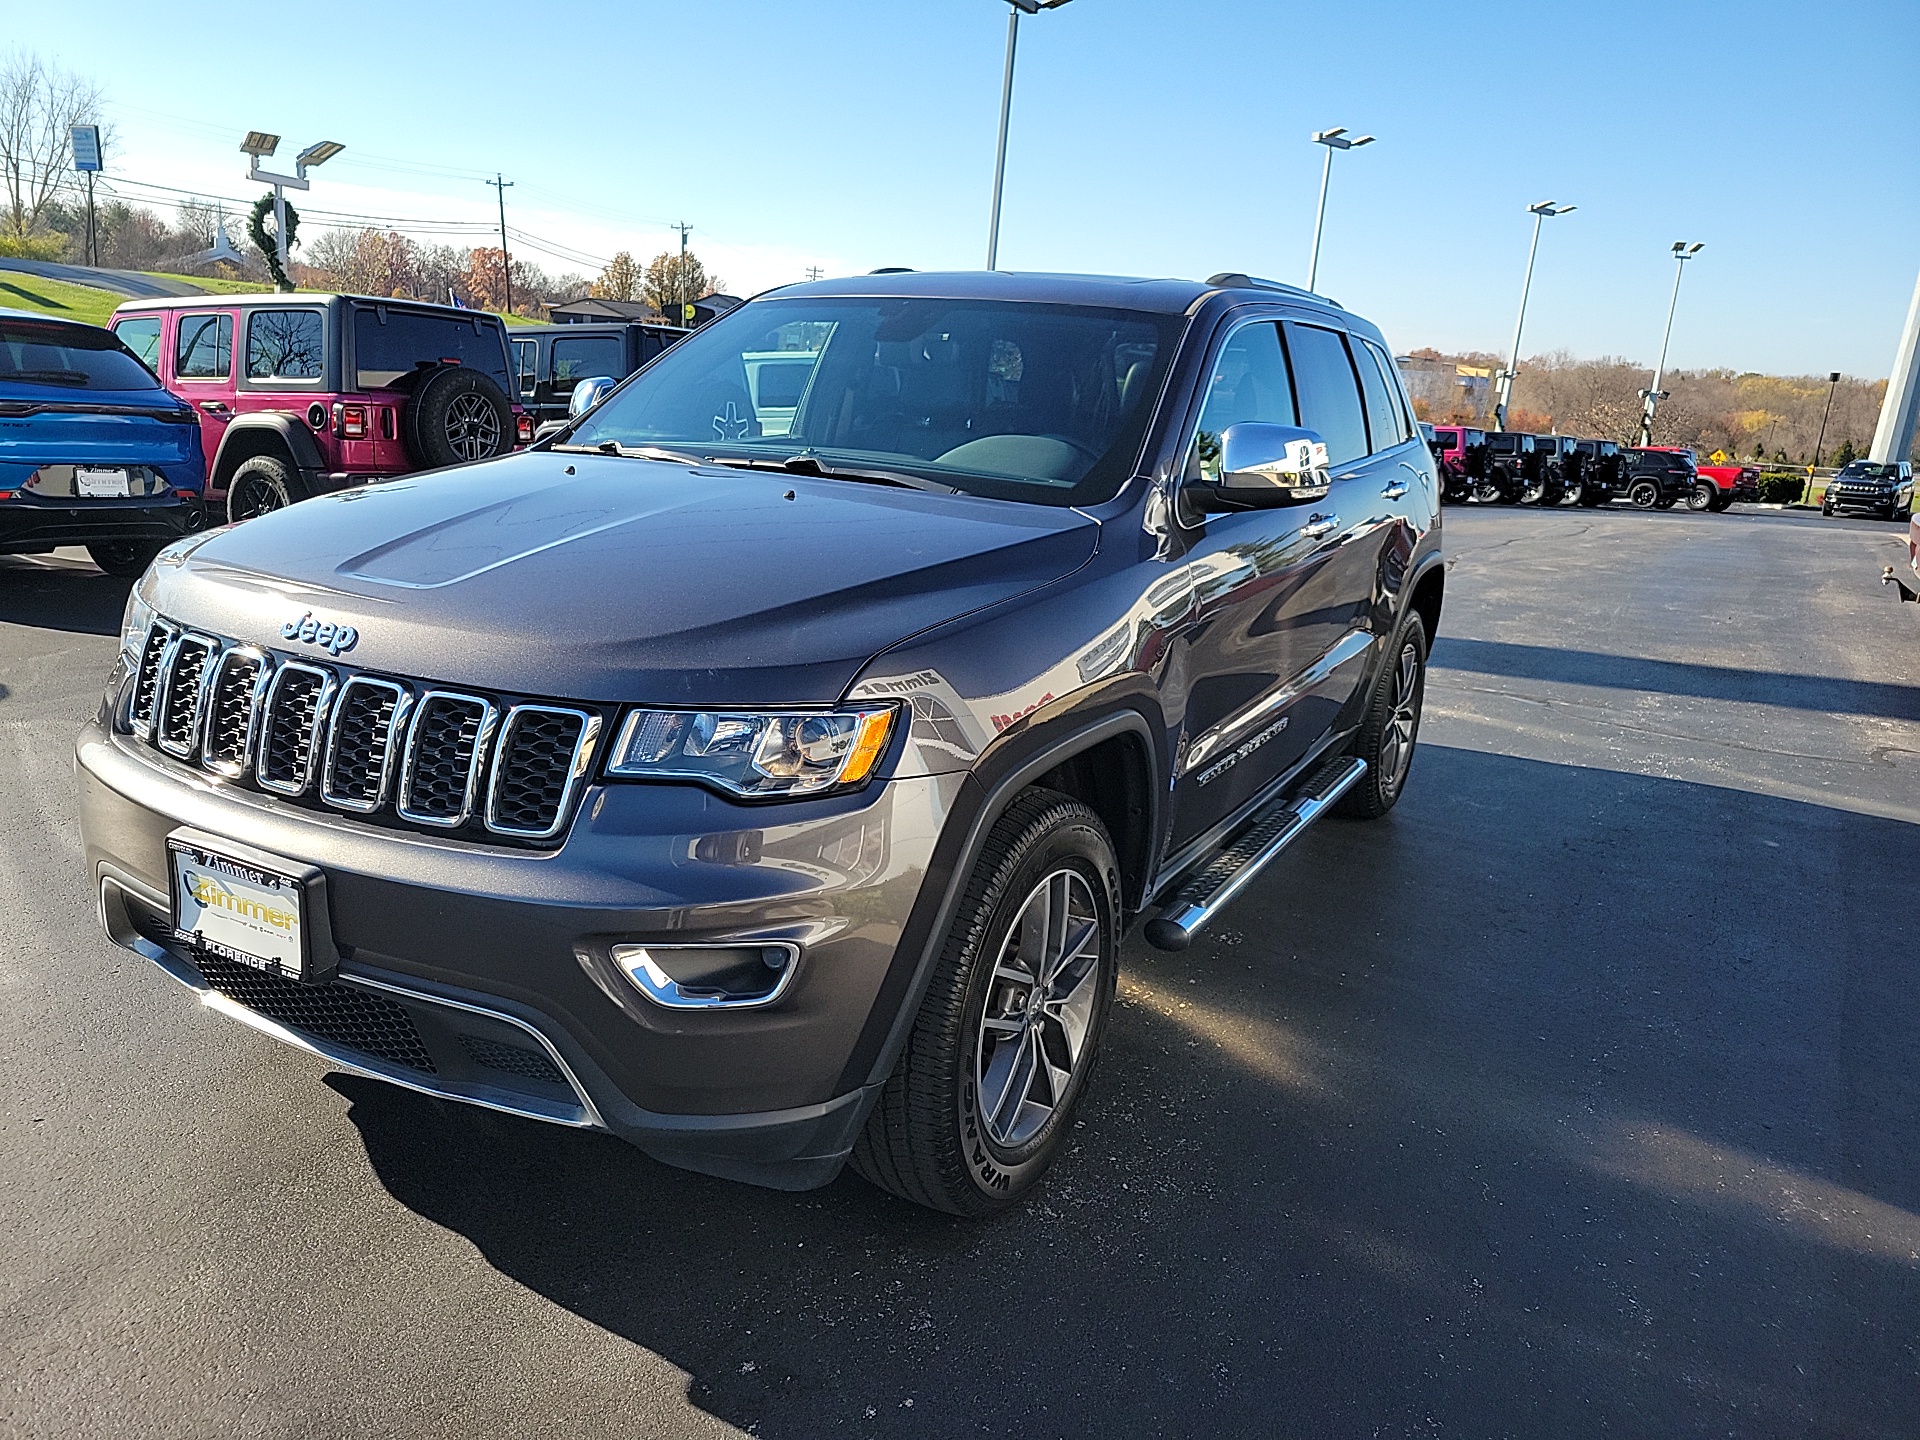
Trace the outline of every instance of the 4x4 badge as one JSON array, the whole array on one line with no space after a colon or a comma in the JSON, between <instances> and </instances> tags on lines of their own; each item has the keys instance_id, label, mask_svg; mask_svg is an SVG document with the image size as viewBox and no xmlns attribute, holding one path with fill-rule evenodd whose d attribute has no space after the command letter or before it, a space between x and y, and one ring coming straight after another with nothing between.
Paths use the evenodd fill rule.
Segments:
<instances>
[{"instance_id":1,"label":"4x4 badge","mask_svg":"<svg viewBox=\"0 0 1920 1440\"><path fill-rule=\"evenodd\" d=\"M336 658L345 651L350 650L357 644L358 630L350 625L337 625L331 622L316 621L310 611L298 619L283 624L279 631L283 638L321 646Z\"/></svg>"}]
</instances>

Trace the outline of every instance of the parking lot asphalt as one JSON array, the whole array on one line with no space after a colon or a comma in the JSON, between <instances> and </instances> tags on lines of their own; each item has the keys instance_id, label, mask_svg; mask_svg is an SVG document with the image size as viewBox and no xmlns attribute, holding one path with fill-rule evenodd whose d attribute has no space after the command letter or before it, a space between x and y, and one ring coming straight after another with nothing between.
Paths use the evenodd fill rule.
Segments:
<instances>
[{"instance_id":1,"label":"parking lot asphalt","mask_svg":"<svg viewBox=\"0 0 1920 1440\"><path fill-rule=\"evenodd\" d=\"M126 588L76 558L0 559L0 915L0 1432L8 1435L511 1436L1911 1436L1920 1432L1920 1026L1911 891L1920 854L1920 616L1875 581L1905 555L1902 527L1772 513L1539 512L1448 510L1449 592L1409 794L1386 821L1324 823L1181 957L1128 944L1120 1005L1072 1147L1027 1209L987 1225L921 1213L847 1177L805 1196L762 1192L667 1169L605 1137L547 1128L357 1080L223 1020L98 932L71 805L71 737L96 704Z\"/></svg>"}]
</instances>

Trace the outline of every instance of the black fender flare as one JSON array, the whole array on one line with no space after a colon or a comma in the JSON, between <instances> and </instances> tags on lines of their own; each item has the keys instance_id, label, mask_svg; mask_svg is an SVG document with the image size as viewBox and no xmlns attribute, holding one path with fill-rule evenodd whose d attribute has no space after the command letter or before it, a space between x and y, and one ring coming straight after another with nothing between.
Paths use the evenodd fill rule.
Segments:
<instances>
[{"instance_id":1,"label":"black fender flare","mask_svg":"<svg viewBox=\"0 0 1920 1440\"><path fill-rule=\"evenodd\" d=\"M208 471L209 488L224 489L234 470L246 459L264 453L283 452L299 472L299 479L314 493L327 488L327 466L313 435L302 417L280 410L243 413L229 423Z\"/></svg>"},{"instance_id":2,"label":"black fender flare","mask_svg":"<svg viewBox=\"0 0 1920 1440\"><path fill-rule=\"evenodd\" d=\"M1156 771L1161 762L1150 723L1144 713L1127 705L1072 728L1035 736L1040 743L1019 747L985 779L980 765L968 773L935 850L925 882L905 926L889 972L841 1077L840 1092L870 1086L869 1109L893 1069L916 1018L959 903L991 829L1020 790L1082 751L1122 735L1136 736ZM1163 800L1159 785L1150 785L1155 813L1148 817L1153 846L1159 847Z\"/></svg>"}]
</instances>

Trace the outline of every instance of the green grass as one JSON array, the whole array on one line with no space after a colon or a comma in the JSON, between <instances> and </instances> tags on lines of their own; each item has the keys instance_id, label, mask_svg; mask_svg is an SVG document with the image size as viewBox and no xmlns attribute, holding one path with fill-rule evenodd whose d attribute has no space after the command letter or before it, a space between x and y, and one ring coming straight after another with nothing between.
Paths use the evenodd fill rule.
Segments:
<instances>
[{"instance_id":1,"label":"green grass","mask_svg":"<svg viewBox=\"0 0 1920 1440\"><path fill-rule=\"evenodd\" d=\"M42 278L11 271L0 271L0 307L37 311L96 325L103 325L116 306L126 297L111 291Z\"/></svg>"}]
</instances>

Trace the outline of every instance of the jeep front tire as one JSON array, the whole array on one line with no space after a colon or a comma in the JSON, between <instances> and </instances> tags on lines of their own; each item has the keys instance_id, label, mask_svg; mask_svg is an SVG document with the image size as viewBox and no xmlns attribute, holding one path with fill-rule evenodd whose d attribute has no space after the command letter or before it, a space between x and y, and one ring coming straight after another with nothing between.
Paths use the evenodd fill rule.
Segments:
<instances>
[{"instance_id":1,"label":"jeep front tire","mask_svg":"<svg viewBox=\"0 0 1920 1440\"><path fill-rule=\"evenodd\" d=\"M1042 1177L1063 1145L1103 1033L1116 985L1119 905L1117 865L1108 832L1095 812L1069 796L1036 787L1020 794L993 827L966 888L908 1040L851 1156L862 1177L902 1198L953 1214L981 1217L1010 1207Z\"/></svg>"}]
</instances>

